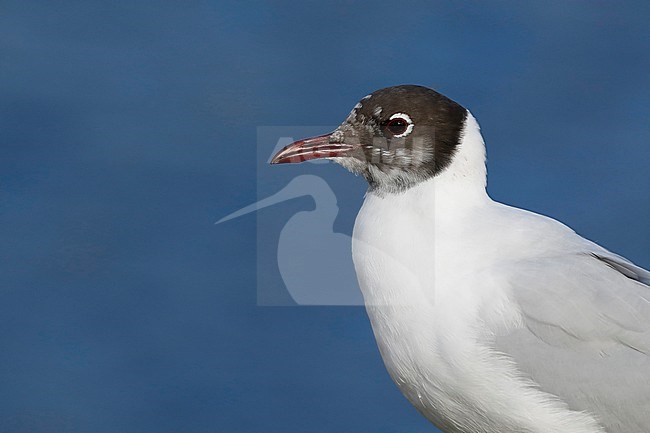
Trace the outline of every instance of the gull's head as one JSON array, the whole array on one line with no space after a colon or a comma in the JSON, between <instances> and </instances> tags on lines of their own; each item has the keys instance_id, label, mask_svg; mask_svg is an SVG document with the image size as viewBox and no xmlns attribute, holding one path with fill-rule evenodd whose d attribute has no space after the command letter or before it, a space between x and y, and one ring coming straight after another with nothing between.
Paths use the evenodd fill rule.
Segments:
<instances>
[{"instance_id":1,"label":"gull's head","mask_svg":"<svg viewBox=\"0 0 650 433\"><path fill-rule=\"evenodd\" d=\"M295 163L318 158L331 159L353 172L364 176L372 189L398 192L436 176L449 166L459 146L463 129L468 113L466 109L450 99L429 88L412 85L402 85L379 90L365 97L357 103L343 123L331 133L294 142L277 153L272 160L272 164Z\"/></svg>"}]
</instances>

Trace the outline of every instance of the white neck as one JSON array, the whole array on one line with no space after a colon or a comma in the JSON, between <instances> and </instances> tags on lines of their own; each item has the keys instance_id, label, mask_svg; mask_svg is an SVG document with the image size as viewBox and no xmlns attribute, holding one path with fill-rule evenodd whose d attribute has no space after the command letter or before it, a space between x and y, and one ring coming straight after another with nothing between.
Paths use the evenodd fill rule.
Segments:
<instances>
[{"instance_id":1,"label":"white neck","mask_svg":"<svg viewBox=\"0 0 650 433\"><path fill-rule=\"evenodd\" d=\"M475 119L469 111L467 111L467 117L461 135L461 141L453 158L451 164L433 179L438 188L445 189L460 189L481 195L485 195L486 181L487 174L486 165L486 154L484 141L480 131L480 127Z\"/></svg>"}]
</instances>

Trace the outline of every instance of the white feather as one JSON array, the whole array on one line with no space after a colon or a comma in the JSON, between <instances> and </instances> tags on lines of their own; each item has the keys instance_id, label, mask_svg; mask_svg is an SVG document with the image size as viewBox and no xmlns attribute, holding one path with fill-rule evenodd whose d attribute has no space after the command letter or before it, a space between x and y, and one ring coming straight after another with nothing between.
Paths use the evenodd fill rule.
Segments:
<instances>
[{"instance_id":1,"label":"white feather","mask_svg":"<svg viewBox=\"0 0 650 433\"><path fill-rule=\"evenodd\" d=\"M485 193L485 149L477 122L468 114L460 146L450 166L439 175L400 194L378 195L370 191L356 221L353 238L353 259L375 336L386 367L401 391L422 413L444 431L454 433L535 433L638 433L650 431L650 290L643 282L650 273L584 239L556 220L494 202Z\"/></svg>"}]
</instances>

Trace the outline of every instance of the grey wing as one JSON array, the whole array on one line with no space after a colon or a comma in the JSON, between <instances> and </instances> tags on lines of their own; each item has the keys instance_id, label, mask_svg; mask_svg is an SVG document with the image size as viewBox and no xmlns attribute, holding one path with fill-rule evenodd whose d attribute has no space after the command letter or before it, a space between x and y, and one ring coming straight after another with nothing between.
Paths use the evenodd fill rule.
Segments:
<instances>
[{"instance_id":1,"label":"grey wing","mask_svg":"<svg viewBox=\"0 0 650 433\"><path fill-rule=\"evenodd\" d=\"M591 254L619 272L629 278L644 284L650 287L650 271L644 269L638 266L621 256L615 254L595 244L592 244L594 248Z\"/></svg>"},{"instance_id":2,"label":"grey wing","mask_svg":"<svg viewBox=\"0 0 650 433\"><path fill-rule=\"evenodd\" d=\"M496 349L512 358L521 372L539 385L542 390L557 396L575 410L587 411L598 418L608 433L650 433L650 301L649 272L618 256L596 246L592 252L533 260L513 266L509 279L510 295L519 307L523 323L518 329L505 335L497 335L495 342Z\"/></svg>"}]
</instances>

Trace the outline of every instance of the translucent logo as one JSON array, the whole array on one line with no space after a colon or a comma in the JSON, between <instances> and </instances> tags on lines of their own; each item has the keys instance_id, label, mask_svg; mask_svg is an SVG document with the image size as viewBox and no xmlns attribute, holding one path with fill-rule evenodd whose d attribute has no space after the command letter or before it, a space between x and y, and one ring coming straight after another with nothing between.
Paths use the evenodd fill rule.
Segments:
<instances>
[{"instance_id":1,"label":"translucent logo","mask_svg":"<svg viewBox=\"0 0 650 433\"><path fill-rule=\"evenodd\" d=\"M307 163L288 167L272 167L268 163L273 155L296 138L319 134L329 129L313 127L259 127L258 132L258 201L219 219L218 223L224 228L228 221L255 212L257 220L257 297L259 305L363 305L363 299L359 291L351 253L351 235L334 231L334 223L339 213L337 197L327 180L345 174L331 167L317 167L331 164L325 160L314 160ZM288 203L302 198L300 210ZM282 213L282 208L292 209L290 214ZM293 137L288 137L287 132L292 133ZM270 208L281 208L277 212Z\"/></svg>"}]
</instances>

